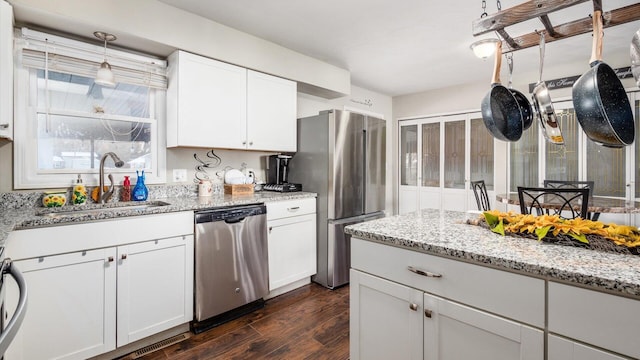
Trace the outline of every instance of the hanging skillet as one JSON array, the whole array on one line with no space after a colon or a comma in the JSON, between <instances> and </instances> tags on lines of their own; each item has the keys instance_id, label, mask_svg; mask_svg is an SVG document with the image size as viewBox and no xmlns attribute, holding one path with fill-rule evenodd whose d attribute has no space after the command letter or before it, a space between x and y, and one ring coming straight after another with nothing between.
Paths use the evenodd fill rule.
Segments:
<instances>
[{"instance_id":1,"label":"hanging skillet","mask_svg":"<svg viewBox=\"0 0 640 360\"><path fill-rule=\"evenodd\" d=\"M555 113L555 111L546 84L542 79L542 75L545 52L545 41L544 32L540 32L540 57L539 80L533 90L532 97L533 107L540 124L544 137L550 142L559 145L564 145L564 140Z\"/></svg>"},{"instance_id":2,"label":"hanging skillet","mask_svg":"<svg viewBox=\"0 0 640 360\"><path fill-rule=\"evenodd\" d=\"M586 135L593 141L607 147L620 148L632 144L635 136L635 128L631 106L624 88L613 69L602 61L602 9L600 1L594 1L593 25L594 29L592 51L590 62L591 68L577 80L572 89L573 103L578 121Z\"/></svg>"},{"instance_id":3,"label":"hanging skillet","mask_svg":"<svg viewBox=\"0 0 640 360\"><path fill-rule=\"evenodd\" d=\"M528 129L532 124L534 115L532 109L531 105L528 100L524 94L517 90L512 88L513 57L511 52L507 55L507 59L509 70L509 77L508 88L511 92L518 102L522 114L523 122L523 131Z\"/></svg>"},{"instance_id":4,"label":"hanging skillet","mask_svg":"<svg viewBox=\"0 0 640 360\"><path fill-rule=\"evenodd\" d=\"M507 141L518 141L522 135L523 127L523 117L517 100L513 95L510 90L500 84L500 70L502 54L502 44L499 40L496 45L496 50L491 89L487 95L483 98L481 106L483 120L487 128L494 137L500 140Z\"/></svg>"}]
</instances>

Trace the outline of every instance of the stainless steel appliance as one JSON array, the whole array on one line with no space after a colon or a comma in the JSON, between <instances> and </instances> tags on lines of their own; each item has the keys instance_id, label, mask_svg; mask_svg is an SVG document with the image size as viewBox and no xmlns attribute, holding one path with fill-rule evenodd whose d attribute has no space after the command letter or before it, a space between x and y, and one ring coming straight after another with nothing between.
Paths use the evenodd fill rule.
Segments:
<instances>
[{"instance_id":1,"label":"stainless steel appliance","mask_svg":"<svg viewBox=\"0 0 640 360\"><path fill-rule=\"evenodd\" d=\"M289 163L293 156L284 154L279 154L277 155L272 155L268 157L267 168L267 184L265 184L264 189L270 191L287 192L302 191L302 185L298 183L289 183Z\"/></svg>"},{"instance_id":2,"label":"stainless steel appliance","mask_svg":"<svg viewBox=\"0 0 640 360\"><path fill-rule=\"evenodd\" d=\"M5 275L10 275L16 282L20 293L17 306L10 320L6 324L4 321L4 315L0 317L0 358L3 357L12 340L14 339L24 319L26 313L27 297L27 287L24 278L18 269L14 266L9 258L4 259L4 248L0 246L0 314L5 314L4 304L6 284Z\"/></svg>"},{"instance_id":3,"label":"stainless steel appliance","mask_svg":"<svg viewBox=\"0 0 640 360\"><path fill-rule=\"evenodd\" d=\"M342 232L345 226L377 218L383 217L385 208L386 122L378 118L341 110L328 110L314 116L298 119L298 152L289 162L289 177L291 181L304 184L305 190L317 193L317 214L318 268L313 280L318 283L329 288L334 288L348 283L350 263L350 237Z\"/></svg>"},{"instance_id":4,"label":"stainless steel appliance","mask_svg":"<svg viewBox=\"0 0 640 360\"><path fill-rule=\"evenodd\" d=\"M268 294L268 265L266 207L262 204L199 211L195 213L195 320L193 326L194 332L199 332L263 306L262 298Z\"/></svg>"}]
</instances>

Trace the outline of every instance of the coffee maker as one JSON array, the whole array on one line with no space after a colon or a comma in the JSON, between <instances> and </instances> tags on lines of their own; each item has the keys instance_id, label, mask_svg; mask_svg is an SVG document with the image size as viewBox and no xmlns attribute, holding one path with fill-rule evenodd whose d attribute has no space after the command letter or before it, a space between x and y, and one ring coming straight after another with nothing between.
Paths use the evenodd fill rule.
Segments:
<instances>
[{"instance_id":1,"label":"coffee maker","mask_svg":"<svg viewBox=\"0 0 640 360\"><path fill-rule=\"evenodd\" d=\"M279 154L277 155L272 155L268 157L267 166L267 183L264 187L264 190L283 192L288 192L301 191L302 188L301 184L288 183L289 165L289 161L293 155Z\"/></svg>"}]
</instances>

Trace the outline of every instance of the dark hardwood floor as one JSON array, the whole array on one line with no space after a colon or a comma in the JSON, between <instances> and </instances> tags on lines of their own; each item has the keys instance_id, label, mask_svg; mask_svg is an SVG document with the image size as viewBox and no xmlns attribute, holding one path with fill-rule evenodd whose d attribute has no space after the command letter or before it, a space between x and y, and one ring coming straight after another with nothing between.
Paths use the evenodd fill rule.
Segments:
<instances>
[{"instance_id":1,"label":"dark hardwood floor","mask_svg":"<svg viewBox=\"0 0 640 360\"><path fill-rule=\"evenodd\" d=\"M138 358L146 360L175 359L322 359L340 360L349 358L349 290L347 286L332 291L313 283L267 301L265 307L242 317L191 337L181 342Z\"/></svg>"}]
</instances>

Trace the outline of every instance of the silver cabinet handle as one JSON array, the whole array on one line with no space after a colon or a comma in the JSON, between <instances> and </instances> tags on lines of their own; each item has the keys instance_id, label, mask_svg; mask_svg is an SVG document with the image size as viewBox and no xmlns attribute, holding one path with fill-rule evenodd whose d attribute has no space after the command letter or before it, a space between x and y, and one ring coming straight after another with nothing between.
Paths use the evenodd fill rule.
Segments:
<instances>
[{"instance_id":1,"label":"silver cabinet handle","mask_svg":"<svg viewBox=\"0 0 640 360\"><path fill-rule=\"evenodd\" d=\"M3 123L1 124L0 125L0 129L5 129L9 128L9 124L7 123Z\"/></svg>"},{"instance_id":2,"label":"silver cabinet handle","mask_svg":"<svg viewBox=\"0 0 640 360\"><path fill-rule=\"evenodd\" d=\"M294 207L287 208L288 211L293 212L298 210L301 208L298 206Z\"/></svg>"},{"instance_id":3,"label":"silver cabinet handle","mask_svg":"<svg viewBox=\"0 0 640 360\"><path fill-rule=\"evenodd\" d=\"M249 144L251 147L253 145L253 141L250 141Z\"/></svg>"},{"instance_id":4,"label":"silver cabinet handle","mask_svg":"<svg viewBox=\"0 0 640 360\"><path fill-rule=\"evenodd\" d=\"M113 262L114 261L114 257L113 256L109 256L108 258L108 262Z\"/></svg>"},{"instance_id":5,"label":"silver cabinet handle","mask_svg":"<svg viewBox=\"0 0 640 360\"><path fill-rule=\"evenodd\" d=\"M246 145L247 143L248 142L244 141L243 140L242 145Z\"/></svg>"},{"instance_id":6,"label":"silver cabinet handle","mask_svg":"<svg viewBox=\"0 0 640 360\"><path fill-rule=\"evenodd\" d=\"M127 254L122 254L121 259L123 260L127 259Z\"/></svg>"},{"instance_id":7,"label":"silver cabinet handle","mask_svg":"<svg viewBox=\"0 0 640 360\"><path fill-rule=\"evenodd\" d=\"M440 274L434 273L416 268L412 266L408 266L408 270L419 275L430 277L439 278L443 276Z\"/></svg>"},{"instance_id":8,"label":"silver cabinet handle","mask_svg":"<svg viewBox=\"0 0 640 360\"><path fill-rule=\"evenodd\" d=\"M411 303L409 306L409 308L413 311L417 311L418 307L418 305L414 303Z\"/></svg>"},{"instance_id":9,"label":"silver cabinet handle","mask_svg":"<svg viewBox=\"0 0 640 360\"><path fill-rule=\"evenodd\" d=\"M428 318L432 318L432 310L426 309L425 310L425 316Z\"/></svg>"}]
</instances>

